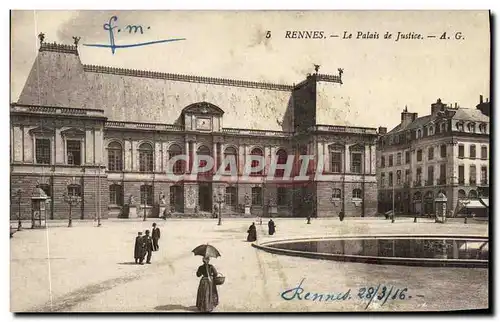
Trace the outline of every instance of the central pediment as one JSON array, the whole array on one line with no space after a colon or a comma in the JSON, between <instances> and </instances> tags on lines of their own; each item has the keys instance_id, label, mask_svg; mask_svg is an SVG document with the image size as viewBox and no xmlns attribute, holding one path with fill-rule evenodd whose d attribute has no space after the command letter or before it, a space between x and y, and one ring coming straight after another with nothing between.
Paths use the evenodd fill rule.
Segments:
<instances>
[{"instance_id":1,"label":"central pediment","mask_svg":"<svg viewBox=\"0 0 500 322\"><path fill-rule=\"evenodd\" d=\"M182 114L193 114L197 115L218 116L222 116L224 113L224 111L215 105L211 103L205 102L198 102L192 104L188 106L183 109Z\"/></svg>"}]
</instances>

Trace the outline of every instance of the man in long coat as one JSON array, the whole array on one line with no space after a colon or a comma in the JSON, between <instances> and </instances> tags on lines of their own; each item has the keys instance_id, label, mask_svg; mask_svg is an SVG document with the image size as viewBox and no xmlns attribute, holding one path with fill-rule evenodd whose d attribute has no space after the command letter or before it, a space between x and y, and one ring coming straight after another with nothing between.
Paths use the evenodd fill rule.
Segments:
<instances>
[{"instance_id":1,"label":"man in long coat","mask_svg":"<svg viewBox=\"0 0 500 322\"><path fill-rule=\"evenodd\" d=\"M271 218L268 223L268 229L269 235L273 235L275 232L275 227L276 227L274 222Z\"/></svg>"},{"instance_id":2,"label":"man in long coat","mask_svg":"<svg viewBox=\"0 0 500 322\"><path fill-rule=\"evenodd\" d=\"M156 223L154 223L152 224L153 230L152 228L152 233L151 237L152 237L153 246L152 250L156 252L159 248L158 240L160 239L160 229L156 227Z\"/></svg>"},{"instance_id":3,"label":"man in long coat","mask_svg":"<svg viewBox=\"0 0 500 322\"><path fill-rule=\"evenodd\" d=\"M145 231L145 236L143 237L144 249L145 251L142 258L141 259L140 263L142 264L144 260L144 256L147 254L146 262L147 264L151 264L151 260L153 247L152 239L150 235L150 231L148 230Z\"/></svg>"},{"instance_id":4,"label":"man in long coat","mask_svg":"<svg viewBox=\"0 0 500 322\"><path fill-rule=\"evenodd\" d=\"M136 264L143 260L144 254L144 246L142 232L138 232L138 235L135 240L134 255L135 262Z\"/></svg>"},{"instance_id":5,"label":"man in long coat","mask_svg":"<svg viewBox=\"0 0 500 322\"><path fill-rule=\"evenodd\" d=\"M255 223L252 223L252 224L249 228L247 232L248 232L247 240L248 242L252 242L257 240L257 235Z\"/></svg>"}]
</instances>

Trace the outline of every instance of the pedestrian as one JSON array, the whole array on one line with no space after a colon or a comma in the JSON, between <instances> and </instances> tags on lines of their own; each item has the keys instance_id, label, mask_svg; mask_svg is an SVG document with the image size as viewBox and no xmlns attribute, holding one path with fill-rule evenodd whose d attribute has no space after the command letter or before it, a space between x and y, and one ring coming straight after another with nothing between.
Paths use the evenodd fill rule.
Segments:
<instances>
[{"instance_id":1,"label":"pedestrian","mask_svg":"<svg viewBox=\"0 0 500 322\"><path fill-rule=\"evenodd\" d=\"M138 264L144 256L143 253L143 239L142 232L138 232L138 234L135 240L134 255L135 263Z\"/></svg>"},{"instance_id":2,"label":"pedestrian","mask_svg":"<svg viewBox=\"0 0 500 322\"><path fill-rule=\"evenodd\" d=\"M257 234L256 230L255 223L252 223L252 224L249 228L247 232L248 233L247 240L248 242L252 242L257 240Z\"/></svg>"},{"instance_id":3,"label":"pedestrian","mask_svg":"<svg viewBox=\"0 0 500 322\"><path fill-rule=\"evenodd\" d=\"M340 221L342 222L344 220L344 216L345 216L343 211L340 211L339 216Z\"/></svg>"},{"instance_id":4,"label":"pedestrian","mask_svg":"<svg viewBox=\"0 0 500 322\"><path fill-rule=\"evenodd\" d=\"M159 242L160 236L160 229L155 226L157 226L156 223L153 223L152 226L152 236L151 234L153 245L153 251L158 251L159 247L158 240Z\"/></svg>"},{"instance_id":5,"label":"pedestrian","mask_svg":"<svg viewBox=\"0 0 500 322\"><path fill-rule=\"evenodd\" d=\"M219 304L219 300L217 288L215 284L214 279L218 274L214 266L209 263L210 257L203 257L203 265L199 266L196 275L198 277L203 276L201 277L197 293L196 306L201 312L210 312Z\"/></svg>"},{"instance_id":6,"label":"pedestrian","mask_svg":"<svg viewBox=\"0 0 500 322\"><path fill-rule=\"evenodd\" d=\"M143 255L140 262L142 264L144 260L144 258L147 254L146 260L146 264L151 264L152 250L153 248L152 239L150 235L150 231L148 230L145 231L145 235L143 238L144 250Z\"/></svg>"},{"instance_id":7,"label":"pedestrian","mask_svg":"<svg viewBox=\"0 0 500 322\"><path fill-rule=\"evenodd\" d=\"M268 229L269 235L274 235L276 226L275 225L274 221L271 218L268 223Z\"/></svg>"}]
</instances>

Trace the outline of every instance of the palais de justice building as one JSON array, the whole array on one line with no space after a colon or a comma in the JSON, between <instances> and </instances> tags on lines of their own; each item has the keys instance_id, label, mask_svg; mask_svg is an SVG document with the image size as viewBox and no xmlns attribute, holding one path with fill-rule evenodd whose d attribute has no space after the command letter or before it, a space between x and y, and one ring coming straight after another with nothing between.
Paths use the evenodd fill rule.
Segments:
<instances>
[{"instance_id":1,"label":"palais de justice building","mask_svg":"<svg viewBox=\"0 0 500 322\"><path fill-rule=\"evenodd\" d=\"M222 209L224 214L242 214L242 205L250 199L252 216L269 214L269 205L277 205L277 216L336 216L343 208L347 216L374 216L377 210L376 153L377 130L373 128L335 126L336 112L346 106L338 92L342 84L342 69L337 76L315 73L296 85L285 85L85 65L81 61L77 46L41 42L38 54L18 100L10 109L11 145L11 219L17 218L18 208L17 190L21 189L21 214L24 219L31 216L30 197L34 188L39 185L51 199L47 218L67 218L69 207L64 201L63 194L82 196L82 202L73 213L74 218L94 218L98 213L102 218L121 216L125 204L134 204L141 215L145 208L149 216L157 216L161 194L165 203L181 215L205 214L213 209L213 194L222 195L225 199ZM309 168L309 180L280 180L279 169L274 180L267 178L271 161L276 160L278 164L285 164L288 155L312 154L316 157ZM232 155L237 159L238 177L225 176L215 181L212 172L192 174L190 170L196 154L213 155L217 168L225 156ZM244 178L243 167L250 154L264 156L266 160L266 169ZM178 161L170 170L167 164L169 159L180 154L188 156L188 162ZM313 173L323 157L325 177L316 180ZM167 175L168 170L184 176L181 181L173 182Z\"/></svg>"}]
</instances>

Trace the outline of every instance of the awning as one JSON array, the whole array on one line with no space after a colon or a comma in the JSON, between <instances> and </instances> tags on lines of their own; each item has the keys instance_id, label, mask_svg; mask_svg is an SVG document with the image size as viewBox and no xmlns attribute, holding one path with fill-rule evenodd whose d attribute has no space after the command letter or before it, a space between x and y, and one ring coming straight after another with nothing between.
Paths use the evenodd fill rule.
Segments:
<instances>
[{"instance_id":1,"label":"awning","mask_svg":"<svg viewBox=\"0 0 500 322\"><path fill-rule=\"evenodd\" d=\"M479 199L480 201L484 206L489 208L489 198L481 198Z\"/></svg>"},{"instance_id":2,"label":"awning","mask_svg":"<svg viewBox=\"0 0 500 322\"><path fill-rule=\"evenodd\" d=\"M487 207L478 200L474 199L475 200L469 200L469 203L467 204L463 204L465 203L460 202L463 206L464 208L473 209L483 209Z\"/></svg>"}]
</instances>

